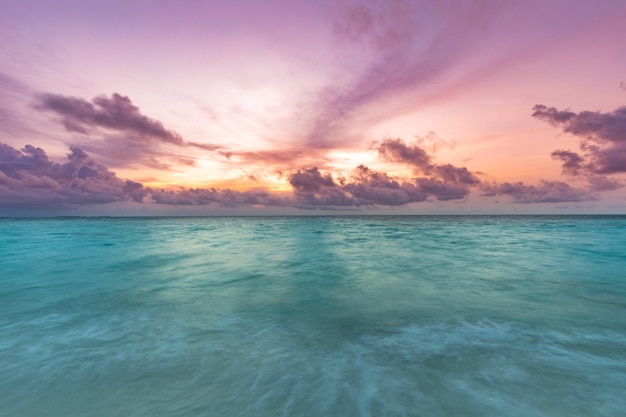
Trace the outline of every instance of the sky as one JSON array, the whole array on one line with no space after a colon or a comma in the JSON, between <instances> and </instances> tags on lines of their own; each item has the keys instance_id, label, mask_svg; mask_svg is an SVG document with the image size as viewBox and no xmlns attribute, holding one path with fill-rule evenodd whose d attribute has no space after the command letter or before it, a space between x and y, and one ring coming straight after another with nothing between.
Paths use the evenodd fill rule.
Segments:
<instances>
[{"instance_id":1,"label":"sky","mask_svg":"<svg viewBox=\"0 0 626 417\"><path fill-rule=\"evenodd\" d=\"M57 215L389 214L626 213L626 2L621 0L576 1L434 0L234 0L229 2L208 0L0 0L0 216Z\"/></svg>"}]
</instances>

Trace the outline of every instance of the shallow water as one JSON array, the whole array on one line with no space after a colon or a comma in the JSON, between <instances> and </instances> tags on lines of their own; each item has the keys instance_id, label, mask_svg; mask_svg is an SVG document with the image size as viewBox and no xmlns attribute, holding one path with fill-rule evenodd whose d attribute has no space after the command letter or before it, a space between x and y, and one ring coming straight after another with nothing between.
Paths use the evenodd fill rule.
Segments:
<instances>
[{"instance_id":1,"label":"shallow water","mask_svg":"<svg viewBox=\"0 0 626 417\"><path fill-rule=\"evenodd\" d=\"M614 216L418 216L414 217L138 218L50 219L0 219L0 416L563 416L624 416L626 401L626 217Z\"/></svg>"}]
</instances>

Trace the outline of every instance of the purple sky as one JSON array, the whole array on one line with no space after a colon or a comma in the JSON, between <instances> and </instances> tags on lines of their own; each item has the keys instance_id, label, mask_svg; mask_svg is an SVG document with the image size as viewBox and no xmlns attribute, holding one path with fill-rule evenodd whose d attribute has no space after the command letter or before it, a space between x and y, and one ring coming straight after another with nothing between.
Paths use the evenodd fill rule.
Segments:
<instances>
[{"instance_id":1,"label":"purple sky","mask_svg":"<svg viewBox=\"0 0 626 417\"><path fill-rule=\"evenodd\" d=\"M66 1L0 0L0 215L110 214L115 215L159 214L420 213L625 213L626 207L626 3L622 0L596 1L372 1L216 1L186 0Z\"/></svg>"}]
</instances>

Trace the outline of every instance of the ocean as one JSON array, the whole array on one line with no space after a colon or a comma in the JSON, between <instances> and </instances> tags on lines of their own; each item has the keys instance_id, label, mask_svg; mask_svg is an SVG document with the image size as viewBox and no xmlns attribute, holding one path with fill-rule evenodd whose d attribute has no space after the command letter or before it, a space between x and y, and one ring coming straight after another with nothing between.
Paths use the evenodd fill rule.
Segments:
<instances>
[{"instance_id":1,"label":"ocean","mask_svg":"<svg viewBox=\"0 0 626 417\"><path fill-rule=\"evenodd\" d=\"M316 217L96 218L0 219L0 416L230 416L424 416L521 416L626 416L626 216L322 216Z\"/></svg>"}]
</instances>

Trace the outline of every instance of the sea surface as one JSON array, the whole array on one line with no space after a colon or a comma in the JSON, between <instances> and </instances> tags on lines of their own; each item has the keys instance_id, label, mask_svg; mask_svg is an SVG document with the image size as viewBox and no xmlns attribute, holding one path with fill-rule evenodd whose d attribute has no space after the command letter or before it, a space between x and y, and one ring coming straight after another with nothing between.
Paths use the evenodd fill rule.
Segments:
<instances>
[{"instance_id":1,"label":"sea surface","mask_svg":"<svg viewBox=\"0 0 626 417\"><path fill-rule=\"evenodd\" d=\"M479 416L616 416L626 416L626 216L361 216L353 217L66 218L50 219L0 219L0 416L42 416L229 416L343 416Z\"/></svg>"}]
</instances>

